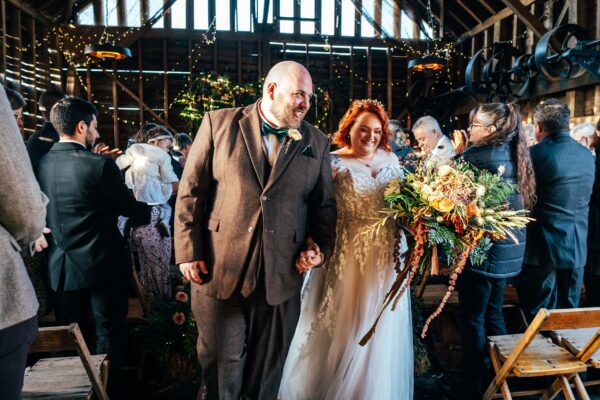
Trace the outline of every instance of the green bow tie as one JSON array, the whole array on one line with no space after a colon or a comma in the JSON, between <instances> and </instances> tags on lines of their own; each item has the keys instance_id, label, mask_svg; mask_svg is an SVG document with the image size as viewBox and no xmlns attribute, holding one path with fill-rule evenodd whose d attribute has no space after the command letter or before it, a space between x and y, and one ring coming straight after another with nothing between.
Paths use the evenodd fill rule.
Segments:
<instances>
[{"instance_id":1,"label":"green bow tie","mask_svg":"<svg viewBox=\"0 0 600 400\"><path fill-rule=\"evenodd\" d=\"M281 129L274 128L267 123L266 122L262 122L261 127L261 135L263 136L267 136L271 134L275 135L279 142L281 143L286 137L288 133L288 128L279 128Z\"/></svg>"}]
</instances>

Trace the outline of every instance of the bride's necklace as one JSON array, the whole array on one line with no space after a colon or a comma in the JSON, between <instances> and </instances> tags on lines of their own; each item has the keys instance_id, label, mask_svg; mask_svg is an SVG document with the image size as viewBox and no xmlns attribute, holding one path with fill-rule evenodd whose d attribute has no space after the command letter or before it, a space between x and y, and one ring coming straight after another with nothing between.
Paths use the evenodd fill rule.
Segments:
<instances>
[{"instance_id":1,"label":"bride's necklace","mask_svg":"<svg viewBox=\"0 0 600 400\"><path fill-rule=\"evenodd\" d=\"M355 157L354 159L366 167L370 169L371 169L373 160L374 158L375 153L374 151L370 158L370 160L366 162L361 159L362 158Z\"/></svg>"}]
</instances>

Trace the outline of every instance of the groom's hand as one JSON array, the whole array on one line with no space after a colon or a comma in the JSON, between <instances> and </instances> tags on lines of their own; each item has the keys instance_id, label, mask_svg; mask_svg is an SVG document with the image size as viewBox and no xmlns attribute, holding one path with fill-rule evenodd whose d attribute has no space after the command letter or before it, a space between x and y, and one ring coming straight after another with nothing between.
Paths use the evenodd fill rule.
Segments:
<instances>
[{"instance_id":1,"label":"groom's hand","mask_svg":"<svg viewBox=\"0 0 600 400\"><path fill-rule=\"evenodd\" d=\"M183 276L190 281L194 282L198 284L202 284L203 282L202 278L200 277L199 270L204 274L208 274L206 267L205 261L193 261L179 264L180 270Z\"/></svg>"},{"instance_id":2,"label":"groom's hand","mask_svg":"<svg viewBox=\"0 0 600 400\"><path fill-rule=\"evenodd\" d=\"M308 239L307 242L306 250L301 252L296 260L295 266L297 270L301 273L307 272L314 267L319 265L323 263L324 259L324 254L320 250L319 246L310 239Z\"/></svg>"}]
</instances>

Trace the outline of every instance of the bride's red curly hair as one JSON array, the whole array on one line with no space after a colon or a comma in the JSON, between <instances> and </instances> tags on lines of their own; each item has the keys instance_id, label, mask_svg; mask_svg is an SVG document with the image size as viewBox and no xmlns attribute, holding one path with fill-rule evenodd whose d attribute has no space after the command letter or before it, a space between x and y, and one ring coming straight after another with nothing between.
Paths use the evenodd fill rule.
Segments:
<instances>
[{"instance_id":1,"label":"bride's red curly hair","mask_svg":"<svg viewBox=\"0 0 600 400\"><path fill-rule=\"evenodd\" d=\"M341 147L347 146L351 148L350 135L350 131L358 116L365 112L369 112L376 115L381 122L382 126L382 135L378 147L385 149L387 151L391 151L391 147L390 143L391 137L391 133L388 128L389 118L383 104L376 100L367 99L365 100L354 100L340 121L338 129L333 138L332 142Z\"/></svg>"}]
</instances>

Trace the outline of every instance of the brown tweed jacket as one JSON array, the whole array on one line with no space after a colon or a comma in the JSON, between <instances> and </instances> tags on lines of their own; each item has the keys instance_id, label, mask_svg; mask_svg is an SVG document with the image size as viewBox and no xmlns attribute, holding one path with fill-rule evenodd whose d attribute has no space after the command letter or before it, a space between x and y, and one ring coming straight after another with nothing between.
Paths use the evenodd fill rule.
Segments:
<instances>
[{"instance_id":1,"label":"brown tweed jacket","mask_svg":"<svg viewBox=\"0 0 600 400\"><path fill-rule=\"evenodd\" d=\"M335 239L336 208L333 192L329 152L330 143L326 136L307 122L303 122L300 128L302 140L290 141L286 151L284 145L270 174L268 162L261 145L259 107L256 103L247 107L214 111L205 115L188 157L180 185L175 213L175 251L177 263L201 260L206 261L210 279L199 288L205 295L225 300L235 292L246 268L258 262L265 280L267 302L272 305L280 304L300 292L303 277L294 267L296 257L305 246L306 237L312 237L328 258Z\"/></svg>"}]
</instances>

